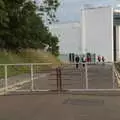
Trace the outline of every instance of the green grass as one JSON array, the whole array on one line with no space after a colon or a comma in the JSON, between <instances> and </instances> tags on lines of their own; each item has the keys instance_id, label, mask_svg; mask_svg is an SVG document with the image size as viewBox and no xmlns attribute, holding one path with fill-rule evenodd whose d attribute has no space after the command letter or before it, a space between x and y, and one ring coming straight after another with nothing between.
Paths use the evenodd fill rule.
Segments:
<instances>
[{"instance_id":1,"label":"green grass","mask_svg":"<svg viewBox=\"0 0 120 120\"><path fill-rule=\"evenodd\" d=\"M35 70L40 71L49 69L53 67L56 67L62 63L54 56L49 53L45 52L41 50L26 49L28 50L23 50L19 53L12 52L0 51L0 64L10 64L25 63L51 63L51 65L42 65L34 66L34 72ZM12 76L16 75L30 72L30 66L8 66L8 76ZM2 66L0 66L0 78L4 77L4 67Z\"/></svg>"}]
</instances>

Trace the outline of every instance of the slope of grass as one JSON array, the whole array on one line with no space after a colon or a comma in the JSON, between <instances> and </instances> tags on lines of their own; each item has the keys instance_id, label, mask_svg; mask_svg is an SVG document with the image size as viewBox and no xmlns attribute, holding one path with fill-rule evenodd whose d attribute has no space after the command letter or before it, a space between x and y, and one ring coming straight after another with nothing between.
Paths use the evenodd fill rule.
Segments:
<instances>
[{"instance_id":1,"label":"slope of grass","mask_svg":"<svg viewBox=\"0 0 120 120\"><path fill-rule=\"evenodd\" d=\"M37 50L27 49L28 50L23 50L19 53L12 52L0 51L0 64L10 64L25 63L50 63L52 64L44 65L38 65L34 66L34 72L35 70L39 71L44 69L46 69L44 70L49 69L53 67L56 67L61 64L59 60L54 56L49 53L45 52L41 50ZM30 66L19 66L16 65L12 66L8 66L8 76L10 76L18 74L30 72ZM0 66L0 77L3 77L4 75L4 67L2 66Z\"/></svg>"}]
</instances>

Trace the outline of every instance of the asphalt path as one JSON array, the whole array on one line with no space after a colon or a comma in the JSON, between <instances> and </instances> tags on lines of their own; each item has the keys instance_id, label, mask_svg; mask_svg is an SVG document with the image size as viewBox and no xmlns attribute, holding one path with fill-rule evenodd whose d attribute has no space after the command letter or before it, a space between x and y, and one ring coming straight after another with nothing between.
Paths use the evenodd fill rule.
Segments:
<instances>
[{"instance_id":1,"label":"asphalt path","mask_svg":"<svg viewBox=\"0 0 120 120\"><path fill-rule=\"evenodd\" d=\"M66 95L31 95L11 96L0 96L0 120L120 120L120 97L118 96L88 96L74 95L70 95L64 94Z\"/></svg>"}]
</instances>

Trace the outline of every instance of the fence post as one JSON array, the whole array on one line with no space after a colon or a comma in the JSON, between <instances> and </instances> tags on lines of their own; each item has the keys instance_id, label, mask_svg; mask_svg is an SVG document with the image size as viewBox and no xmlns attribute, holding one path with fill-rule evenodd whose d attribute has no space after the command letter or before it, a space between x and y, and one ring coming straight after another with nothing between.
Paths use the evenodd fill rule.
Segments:
<instances>
[{"instance_id":1,"label":"fence post","mask_svg":"<svg viewBox=\"0 0 120 120\"><path fill-rule=\"evenodd\" d=\"M8 91L8 80L7 75L8 77L7 69L7 65L4 65L5 78L5 93L9 92Z\"/></svg>"},{"instance_id":2,"label":"fence post","mask_svg":"<svg viewBox=\"0 0 120 120\"><path fill-rule=\"evenodd\" d=\"M85 63L85 75L86 85L86 89L88 89L88 72L87 63Z\"/></svg>"},{"instance_id":3,"label":"fence post","mask_svg":"<svg viewBox=\"0 0 120 120\"><path fill-rule=\"evenodd\" d=\"M31 67L30 66L31 70L31 91L34 91L34 75L33 68L33 64L30 65Z\"/></svg>"}]
</instances>

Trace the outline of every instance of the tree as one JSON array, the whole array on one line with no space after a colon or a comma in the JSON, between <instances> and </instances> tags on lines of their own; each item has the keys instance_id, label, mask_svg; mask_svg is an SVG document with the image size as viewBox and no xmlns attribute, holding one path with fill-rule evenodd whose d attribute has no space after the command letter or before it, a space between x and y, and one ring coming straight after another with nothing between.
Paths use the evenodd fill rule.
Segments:
<instances>
[{"instance_id":1,"label":"tree","mask_svg":"<svg viewBox=\"0 0 120 120\"><path fill-rule=\"evenodd\" d=\"M47 40L49 47L49 51L53 54L57 56L59 55L59 48L58 43L59 41L57 37L56 36L52 36L51 32L50 34L49 32L47 39L48 37L48 42Z\"/></svg>"},{"instance_id":2,"label":"tree","mask_svg":"<svg viewBox=\"0 0 120 120\"><path fill-rule=\"evenodd\" d=\"M7 30L8 26L9 18L8 19L8 14L5 10L5 5L3 0L1 0L0 3L0 36L7 35L9 34ZM0 43L1 47L3 47L5 43L0 37Z\"/></svg>"},{"instance_id":3,"label":"tree","mask_svg":"<svg viewBox=\"0 0 120 120\"><path fill-rule=\"evenodd\" d=\"M58 21L56 19L56 15L55 14L57 10L58 6L59 8L60 2L57 0L44 0L42 5L40 6L40 10L43 14L44 15L47 14L47 19L50 24L53 22ZM45 13L46 14L44 14L44 13Z\"/></svg>"},{"instance_id":4,"label":"tree","mask_svg":"<svg viewBox=\"0 0 120 120\"><path fill-rule=\"evenodd\" d=\"M0 3L0 12L1 18L0 25L1 33L3 33L4 34L0 34L0 47L4 49L4 48L8 50L17 50L25 48L35 48L35 49L39 48L43 49L45 45L46 44L50 45L52 49L51 52L56 55L58 54L58 38L54 36L49 32L47 27L44 24L44 22L42 18L44 16L37 11L40 11L46 13L50 21L54 21L55 17L55 13L57 8L59 4L58 4L57 0L44 0L42 5L38 6L36 6L36 3L32 1L20 0L5 0L1 2ZM40 9L43 8L45 9Z\"/></svg>"}]
</instances>

